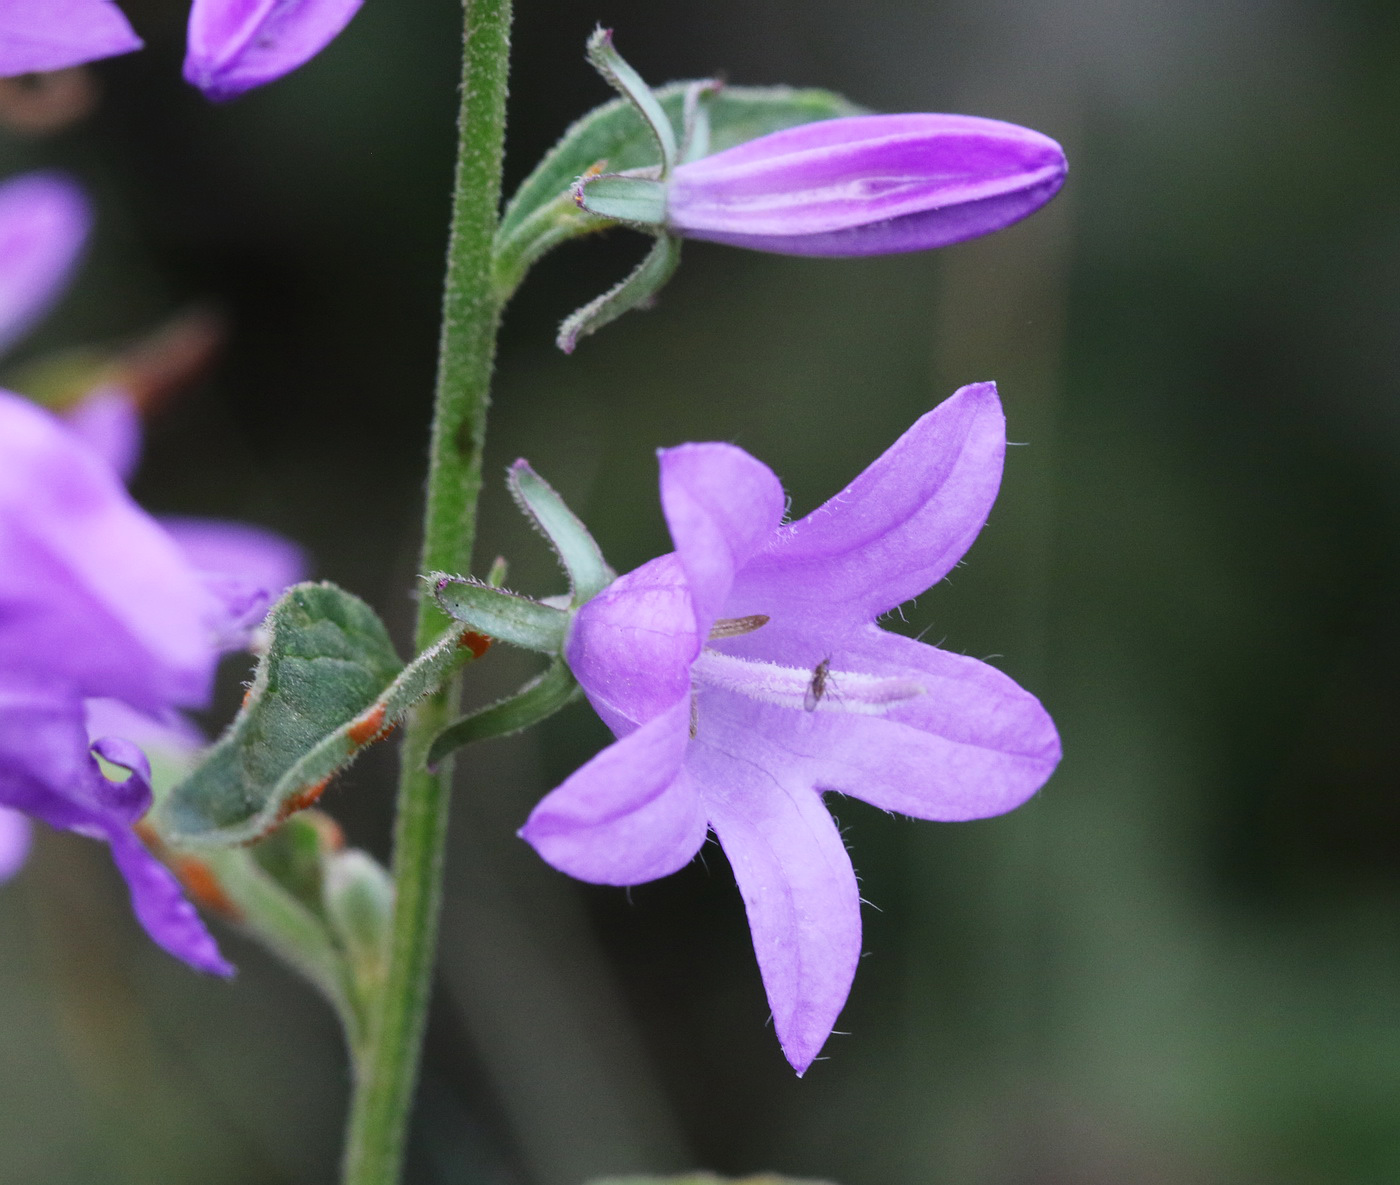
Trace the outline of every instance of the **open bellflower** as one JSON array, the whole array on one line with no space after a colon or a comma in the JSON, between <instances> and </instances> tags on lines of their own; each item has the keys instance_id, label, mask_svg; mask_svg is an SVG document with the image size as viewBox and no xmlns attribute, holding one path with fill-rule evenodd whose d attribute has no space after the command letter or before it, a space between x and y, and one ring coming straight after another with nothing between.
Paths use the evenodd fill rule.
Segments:
<instances>
[{"instance_id":1,"label":"open bellflower","mask_svg":"<svg viewBox=\"0 0 1400 1185\"><path fill-rule=\"evenodd\" d=\"M992 666L881 630L876 619L941 580L968 548L987 518L999 486L1005 447L1004 419L993 384L967 386L915 423L888 451L836 497L798 522L784 523L785 494L772 471L738 447L720 443L686 445L660 452L662 506L676 550L624 575L583 606L571 626L564 651L578 682L618 739L539 803L520 834L554 867L587 881L625 886L667 875L691 861L712 829L728 856L745 902L760 969L784 1054L801 1075L820 1051L849 993L862 944L858 889L848 853L821 795L836 791L919 819L967 821L1016 808L1045 782L1061 757L1056 728L1037 700Z\"/></svg>"},{"instance_id":2,"label":"open bellflower","mask_svg":"<svg viewBox=\"0 0 1400 1185\"><path fill-rule=\"evenodd\" d=\"M291 544L253 529L216 524L162 526L134 503L100 450L101 439L81 437L55 416L8 392L0 392L0 809L0 857L12 871L23 855L24 829L15 812L107 842L128 885L135 914L157 944L198 969L222 975L232 971L169 871L148 850L135 827L151 804L150 771L136 734L183 730L174 709L207 706L220 649L247 642L256 598L264 611L301 562ZM96 758L128 771L126 778L109 778ZM124 721L122 736L105 733L114 721ZM267 584L254 599L251 584Z\"/></svg>"}]
</instances>

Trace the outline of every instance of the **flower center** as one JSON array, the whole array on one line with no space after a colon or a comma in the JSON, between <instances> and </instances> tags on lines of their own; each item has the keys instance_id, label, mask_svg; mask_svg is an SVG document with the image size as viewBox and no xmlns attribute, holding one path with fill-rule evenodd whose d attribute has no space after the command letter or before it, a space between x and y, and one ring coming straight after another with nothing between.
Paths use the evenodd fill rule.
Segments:
<instances>
[{"instance_id":1,"label":"flower center","mask_svg":"<svg viewBox=\"0 0 1400 1185\"><path fill-rule=\"evenodd\" d=\"M879 716L901 703L925 694L925 686L911 679L881 676L833 668L828 658L811 668L790 667L762 660L747 659L705 648L690 668L695 684L728 690L768 704L806 711L834 711Z\"/></svg>"}]
</instances>

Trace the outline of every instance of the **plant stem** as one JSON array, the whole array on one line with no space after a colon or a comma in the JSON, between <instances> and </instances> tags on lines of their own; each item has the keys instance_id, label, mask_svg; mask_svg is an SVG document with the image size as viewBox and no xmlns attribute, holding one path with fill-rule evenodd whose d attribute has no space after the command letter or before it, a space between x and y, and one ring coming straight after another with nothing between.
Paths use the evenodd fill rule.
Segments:
<instances>
[{"instance_id":1,"label":"plant stem","mask_svg":"<svg viewBox=\"0 0 1400 1185\"><path fill-rule=\"evenodd\" d=\"M490 383L501 304L492 287L492 247L500 201L511 0L464 0L465 23L458 152L445 288L421 566L420 571L467 572L474 540ZM424 761L432 738L453 719L458 687L454 679L444 690L424 701L408 718L405 731L396 822L394 865L396 899L387 982L371 1013L365 1054L356 1065L342 1179L345 1185L392 1185L400 1179L405 1133L415 1087L434 961L451 777L450 759L430 772ZM427 647L449 623L427 595L418 608L417 649Z\"/></svg>"}]
</instances>

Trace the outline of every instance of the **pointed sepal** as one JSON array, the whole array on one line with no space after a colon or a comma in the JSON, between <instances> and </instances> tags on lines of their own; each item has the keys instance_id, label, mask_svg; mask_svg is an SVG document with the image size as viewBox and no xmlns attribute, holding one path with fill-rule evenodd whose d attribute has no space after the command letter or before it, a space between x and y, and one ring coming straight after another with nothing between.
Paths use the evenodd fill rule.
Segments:
<instances>
[{"instance_id":1,"label":"pointed sepal","mask_svg":"<svg viewBox=\"0 0 1400 1185\"><path fill-rule=\"evenodd\" d=\"M511 735L542 722L582 694L567 664L560 658L545 671L525 685L519 692L460 719L442 731L432 742L427 759L430 768L461 747L474 742Z\"/></svg>"},{"instance_id":2,"label":"pointed sepal","mask_svg":"<svg viewBox=\"0 0 1400 1185\"><path fill-rule=\"evenodd\" d=\"M678 147L674 129L656 95L640 76L620 55L613 44L612 30L597 27L587 41L587 56L590 63L602 76L641 116L653 138L661 158L661 176L667 175L678 161Z\"/></svg>"},{"instance_id":3,"label":"pointed sepal","mask_svg":"<svg viewBox=\"0 0 1400 1185\"><path fill-rule=\"evenodd\" d=\"M574 514L559 495L524 459L516 461L508 470L507 487L513 499L551 544L570 582L570 607L577 608L593 597L616 578L616 574L607 564L596 542L580 519ZM488 579L488 584L498 587L500 582Z\"/></svg>"},{"instance_id":4,"label":"pointed sepal","mask_svg":"<svg viewBox=\"0 0 1400 1185\"><path fill-rule=\"evenodd\" d=\"M566 611L505 590L495 588L466 577L435 573L427 578L439 604L449 616L485 636L538 652L555 655L562 652L570 616Z\"/></svg>"},{"instance_id":5,"label":"pointed sepal","mask_svg":"<svg viewBox=\"0 0 1400 1185\"><path fill-rule=\"evenodd\" d=\"M648 307L676 270L680 257L680 239L665 233L657 235L648 254L627 277L605 293L574 312L562 322L556 340L558 347L567 354L573 353L579 339L593 333L635 308Z\"/></svg>"}]
</instances>

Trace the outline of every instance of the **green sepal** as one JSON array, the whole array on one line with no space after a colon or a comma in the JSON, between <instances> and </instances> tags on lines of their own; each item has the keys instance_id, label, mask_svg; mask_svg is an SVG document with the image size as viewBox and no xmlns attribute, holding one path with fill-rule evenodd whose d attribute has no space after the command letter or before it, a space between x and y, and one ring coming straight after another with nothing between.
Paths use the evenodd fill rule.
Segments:
<instances>
[{"instance_id":1,"label":"green sepal","mask_svg":"<svg viewBox=\"0 0 1400 1185\"><path fill-rule=\"evenodd\" d=\"M572 608L579 608L614 580L616 575L606 562L597 544L582 522L570 509L556 491L522 459L509 468L507 475L508 490L519 507L532 521L551 544L570 582ZM499 587L500 581L488 577L488 585Z\"/></svg>"},{"instance_id":2,"label":"green sepal","mask_svg":"<svg viewBox=\"0 0 1400 1185\"><path fill-rule=\"evenodd\" d=\"M659 291L669 280L678 266L680 257L680 240L673 235L662 233L657 235L650 251L626 278L597 298L574 312L562 322L556 340L557 346L566 354L572 353L580 338L591 334L635 308L649 306Z\"/></svg>"},{"instance_id":3,"label":"green sepal","mask_svg":"<svg viewBox=\"0 0 1400 1185\"><path fill-rule=\"evenodd\" d=\"M331 777L392 728L415 702L439 688L464 660L484 649L485 642L454 628L404 668L380 620L364 602L332 584L294 585L272 609L265 628L269 639L241 711L227 731L189 775L176 785L150 815L152 824L168 842L181 847L223 846L247 842L266 834L291 813L315 802Z\"/></svg>"},{"instance_id":4,"label":"green sepal","mask_svg":"<svg viewBox=\"0 0 1400 1185\"><path fill-rule=\"evenodd\" d=\"M588 61L616 91L637 110L653 138L661 159L663 175L677 162L678 150L675 130L653 91L633 68L619 54L612 42L612 30L599 27L589 37L586 49Z\"/></svg>"},{"instance_id":5,"label":"green sepal","mask_svg":"<svg viewBox=\"0 0 1400 1185\"><path fill-rule=\"evenodd\" d=\"M482 634L523 648L553 655L561 653L570 615L564 610L464 577L435 573L427 578L441 607L450 616Z\"/></svg>"},{"instance_id":6,"label":"green sepal","mask_svg":"<svg viewBox=\"0 0 1400 1185\"><path fill-rule=\"evenodd\" d=\"M597 107L575 122L520 186L503 212L494 247L494 282L498 298L504 302L515 291L534 262L559 244L616 224L578 208L571 192L574 182L601 164L607 171L617 173L661 165L655 139L632 104L619 98ZM696 151L702 117L708 126L707 155L785 128L821 120L865 113L864 109L827 90L780 87L725 87L716 92L711 81L670 83L652 92L676 133L684 136L688 105L693 113L689 152Z\"/></svg>"},{"instance_id":7,"label":"green sepal","mask_svg":"<svg viewBox=\"0 0 1400 1185\"><path fill-rule=\"evenodd\" d=\"M576 203L587 212L640 227L661 226L666 221L666 187L663 182L645 177L607 173L582 176L571 189Z\"/></svg>"},{"instance_id":8,"label":"green sepal","mask_svg":"<svg viewBox=\"0 0 1400 1185\"><path fill-rule=\"evenodd\" d=\"M473 742L507 736L538 724L564 707L578 697L580 689L567 664L561 658L515 694L460 719L442 731L433 741L427 757L427 764L432 767L456 750Z\"/></svg>"}]
</instances>

